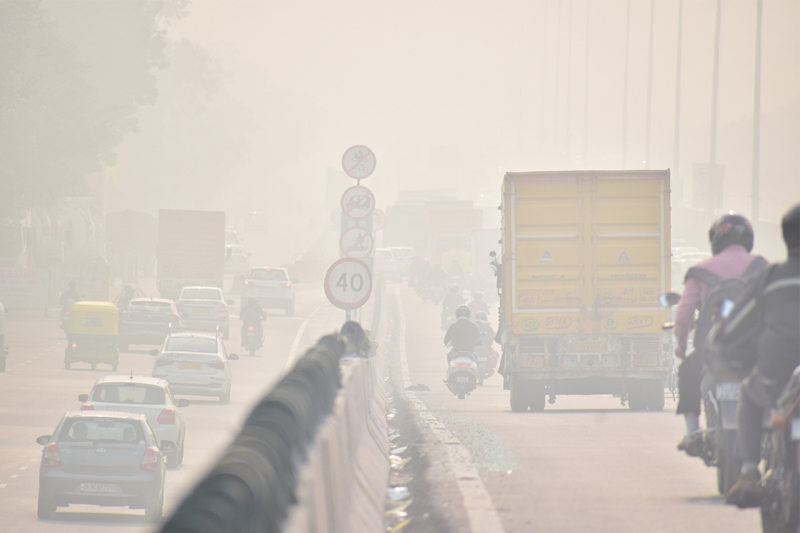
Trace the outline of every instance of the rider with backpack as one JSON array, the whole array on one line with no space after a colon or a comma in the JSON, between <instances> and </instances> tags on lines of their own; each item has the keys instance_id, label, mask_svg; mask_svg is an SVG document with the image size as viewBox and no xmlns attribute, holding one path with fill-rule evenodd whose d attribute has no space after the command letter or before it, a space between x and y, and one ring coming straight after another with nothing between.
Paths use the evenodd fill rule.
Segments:
<instances>
[{"instance_id":1,"label":"rider with backpack","mask_svg":"<svg viewBox=\"0 0 800 533\"><path fill-rule=\"evenodd\" d=\"M760 476L757 466L760 462L764 411L775 407L778 398L800 362L800 204L795 204L782 219L782 230L788 253L787 261L772 266L750 285L745 293L735 304L733 311L723 322L714 338L713 347L721 346L723 358L729 361L730 366L753 370L743 382L739 404L736 448L741 462L741 476L726 494L726 501L744 507L757 505L757 499L748 498L748 493L759 486Z\"/></svg>"},{"instance_id":2,"label":"rider with backpack","mask_svg":"<svg viewBox=\"0 0 800 533\"><path fill-rule=\"evenodd\" d=\"M755 277L768 265L764 258L750 254L753 247L754 235L750 222L742 215L728 214L714 222L709 230L709 239L713 256L688 270L685 277L684 289L677 307L674 330L678 345L675 353L682 361L678 371L679 400L676 414L684 414L687 433L678 445L678 450L691 450L703 438L699 429L699 419L702 397L701 384L703 377L704 358L703 350L706 337L719 314L719 304L726 299L735 299L744 289L744 282ZM687 356L686 352L689 335L694 326L695 332L693 339L695 349ZM699 311L696 323L695 312Z\"/></svg>"}]
</instances>

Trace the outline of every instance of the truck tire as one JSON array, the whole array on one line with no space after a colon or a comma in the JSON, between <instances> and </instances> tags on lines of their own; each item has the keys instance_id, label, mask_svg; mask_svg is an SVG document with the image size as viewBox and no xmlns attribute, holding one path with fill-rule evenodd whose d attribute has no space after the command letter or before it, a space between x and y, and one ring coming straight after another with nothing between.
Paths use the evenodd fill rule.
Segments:
<instances>
[{"instance_id":1,"label":"truck tire","mask_svg":"<svg viewBox=\"0 0 800 533\"><path fill-rule=\"evenodd\" d=\"M648 408L649 400L647 392L646 384L637 381L628 384L628 405L630 410L638 412L646 411Z\"/></svg>"},{"instance_id":2,"label":"truck tire","mask_svg":"<svg viewBox=\"0 0 800 533\"><path fill-rule=\"evenodd\" d=\"M661 380L651 380L645 386L649 399L647 407L649 411L662 411L665 406L665 390Z\"/></svg>"},{"instance_id":3,"label":"truck tire","mask_svg":"<svg viewBox=\"0 0 800 533\"><path fill-rule=\"evenodd\" d=\"M510 392L510 405L513 412L522 412L527 411L529 404L529 398L523 382L512 377Z\"/></svg>"},{"instance_id":4,"label":"truck tire","mask_svg":"<svg viewBox=\"0 0 800 533\"><path fill-rule=\"evenodd\" d=\"M544 411L546 404L546 395L544 386L537 384L532 384L532 385L529 391L528 402L531 412L540 412Z\"/></svg>"}]
</instances>

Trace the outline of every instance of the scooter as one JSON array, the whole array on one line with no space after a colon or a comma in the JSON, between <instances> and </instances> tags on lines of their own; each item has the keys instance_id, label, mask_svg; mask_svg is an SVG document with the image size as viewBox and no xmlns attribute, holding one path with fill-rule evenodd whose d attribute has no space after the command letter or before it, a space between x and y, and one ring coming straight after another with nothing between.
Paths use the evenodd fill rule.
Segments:
<instances>
[{"instance_id":1,"label":"scooter","mask_svg":"<svg viewBox=\"0 0 800 533\"><path fill-rule=\"evenodd\" d=\"M257 350L262 347L264 338L263 333L260 329L256 329L256 327L251 325L252 326L247 326L243 333L242 344L245 349L249 351L250 356L255 356Z\"/></svg>"},{"instance_id":2,"label":"scooter","mask_svg":"<svg viewBox=\"0 0 800 533\"><path fill-rule=\"evenodd\" d=\"M477 365L478 368L477 385L482 386L485 379L487 379L494 374L498 358L497 352L493 350L491 346L486 346L483 345L476 347Z\"/></svg>"},{"instance_id":3,"label":"scooter","mask_svg":"<svg viewBox=\"0 0 800 533\"><path fill-rule=\"evenodd\" d=\"M461 351L455 353L449 363L446 378L446 382L449 389L452 393L458 396L458 399L463 399L475 389L478 378L478 366L472 353L467 351Z\"/></svg>"}]
</instances>

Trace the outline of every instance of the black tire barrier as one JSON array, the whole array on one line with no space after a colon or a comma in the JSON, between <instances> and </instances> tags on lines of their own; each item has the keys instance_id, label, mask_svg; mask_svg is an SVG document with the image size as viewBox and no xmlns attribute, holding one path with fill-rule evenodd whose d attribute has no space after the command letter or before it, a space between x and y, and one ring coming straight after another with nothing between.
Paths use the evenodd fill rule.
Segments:
<instances>
[{"instance_id":1,"label":"black tire barrier","mask_svg":"<svg viewBox=\"0 0 800 533\"><path fill-rule=\"evenodd\" d=\"M329 335L321 338L249 413L242 428L219 461L182 502L159 530L164 533L280 533L292 505L297 503L296 489L301 470L319 428L331 413L342 385L341 359L354 345L359 352L370 345L358 323L348 323L346 335Z\"/></svg>"}]
</instances>

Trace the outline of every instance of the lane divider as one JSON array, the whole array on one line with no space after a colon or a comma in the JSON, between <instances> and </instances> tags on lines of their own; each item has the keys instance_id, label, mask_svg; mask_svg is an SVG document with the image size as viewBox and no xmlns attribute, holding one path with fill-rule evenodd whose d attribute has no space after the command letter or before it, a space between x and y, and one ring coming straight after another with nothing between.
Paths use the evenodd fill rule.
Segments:
<instances>
[{"instance_id":1,"label":"lane divider","mask_svg":"<svg viewBox=\"0 0 800 533\"><path fill-rule=\"evenodd\" d=\"M481 532L504 533L504 529L488 492L467 448L439 421L426 405L414 392L405 390L405 394L424 423L428 426L435 437L444 445L455 480L463 499L463 503L471 529L475 533ZM394 296L398 316L399 328L398 343L404 389L412 385L406 353L406 322L399 287L395 287Z\"/></svg>"},{"instance_id":2,"label":"lane divider","mask_svg":"<svg viewBox=\"0 0 800 533\"><path fill-rule=\"evenodd\" d=\"M290 350L288 359L284 369L287 370L294 364L299 354L298 353L300 343L303 339L307 331L308 326L311 320L323 307L319 306L306 318L298 329L297 333Z\"/></svg>"}]
</instances>

